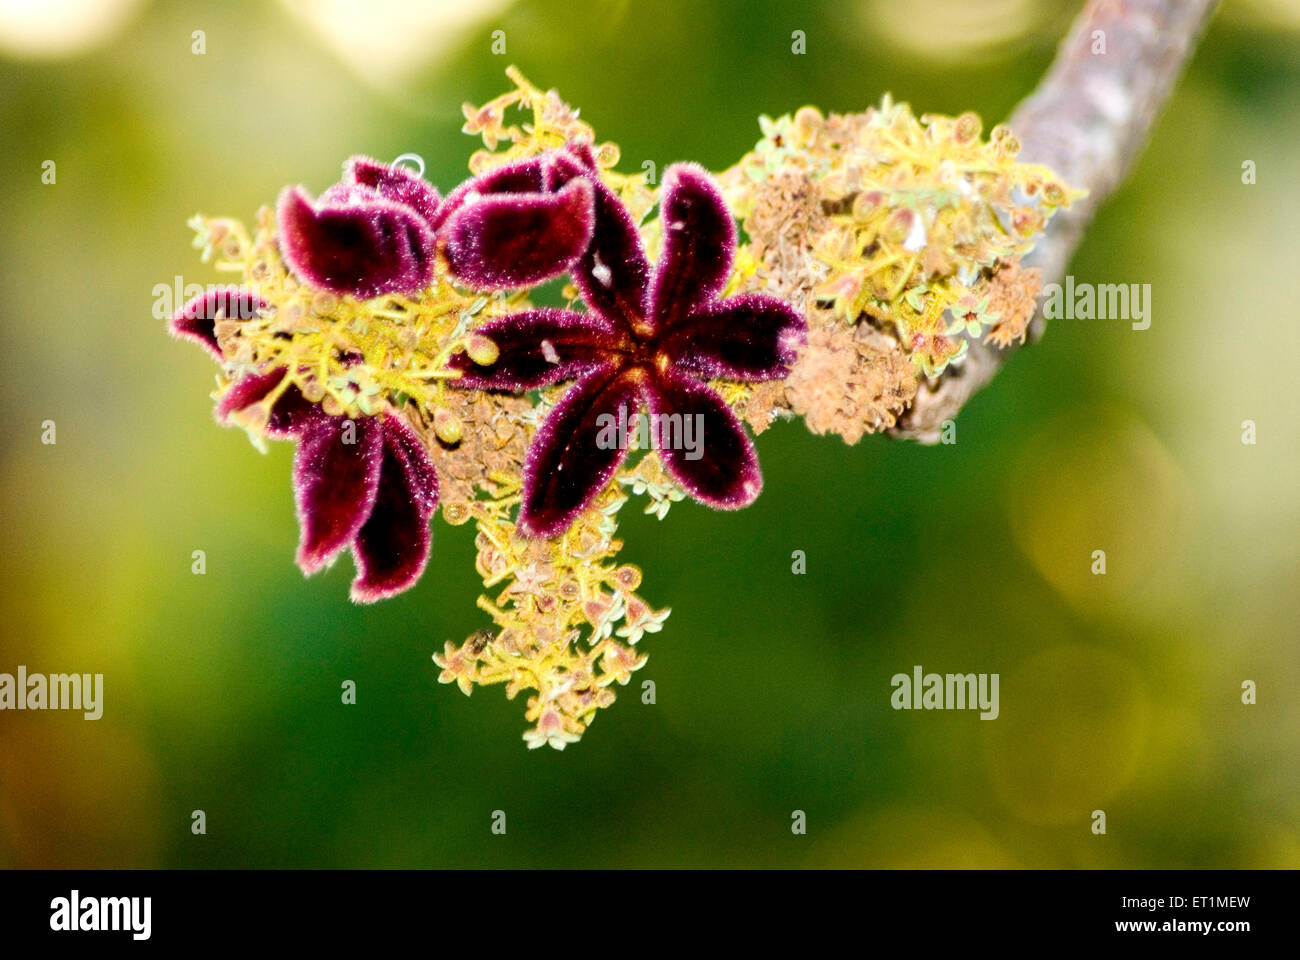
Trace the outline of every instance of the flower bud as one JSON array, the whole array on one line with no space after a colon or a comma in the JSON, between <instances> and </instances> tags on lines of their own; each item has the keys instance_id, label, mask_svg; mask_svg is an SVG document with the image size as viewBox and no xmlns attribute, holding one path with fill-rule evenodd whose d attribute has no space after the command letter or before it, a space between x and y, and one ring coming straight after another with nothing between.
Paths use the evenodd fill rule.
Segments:
<instances>
[{"instance_id":1,"label":"flower bud","mask_svg":"<svg viewBox=\"0 0 1300 960\"><path fill-rule=\"evenodd\" d=\"M495 343L485 336L476 333L469 336L466 341L466 352L474 363L484 366L494 363L499 355L499 351Z\"/></svg>"},{"instance_id":2,"label":"flower bud","mask_svg":"<svg viewBox=\"0 0 1300 960\"><path fill-rule=\"evenodd\" d=\"M460 420L453 412L444 408L440 408L435 411L433 422L434 431L440 441L447 444L455 444L461 440L463 433L463 428Z\"/></svg>"},{"instance_id":3,"label":"flower bud","mask_svg":"<svg viewBox=\"0 0 1300 960\"><path fill-rule=\"evenodd\" d=\"M463 525L471 518L470 504L462 501L444 503L442 511L444 520L450 525L455 526Z\"/></svg>"},{"instance_id":4,"label":"flower bud","mask_svg":"<svg viewBox=\"0 0 1300 960\"><path fill-rule=\"evenodd\" d=\"M955 122L952 135L954 143L963 144L969 144L977 140L982 130L982 123L978 115L972 112L967 112L958 117Z\"/></svg>"}]
</instances>

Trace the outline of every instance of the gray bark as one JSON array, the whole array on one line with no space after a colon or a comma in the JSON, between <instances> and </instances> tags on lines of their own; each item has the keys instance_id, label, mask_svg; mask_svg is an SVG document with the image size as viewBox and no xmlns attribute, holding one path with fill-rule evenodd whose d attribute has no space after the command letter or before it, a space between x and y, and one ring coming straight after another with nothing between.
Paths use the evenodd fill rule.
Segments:
<instances>
[{"instance_id":1,"label":"gray bark","mask_svg":"<svg viewBox=\"0 0 1300 960\"><path fill-rule=\"evenodd\" d=\"M1191 54L1218 0L1090 0L1061 44L1054 62L1034 92L1018 106L1007 122L1022 145L1021 160L1051 166L1071 187L1088 189L1088 195L1053 217L1044 236L1023 263L1043 269L1045 284L1058 282L1098 208L1115 192L1142 151L1154 121ZM892 434L929 443L938 442L942 421L954 417L972 395L989 382L1014 351L973 341L964 364L950 368L933 384L923 384L912 407L901 418ZM1042 335L1044 324L1041 309L1029 328L1030 343ZM1100 37L1104 38L1105 54L1093 52Z\"/></svg>"}]
</instances>

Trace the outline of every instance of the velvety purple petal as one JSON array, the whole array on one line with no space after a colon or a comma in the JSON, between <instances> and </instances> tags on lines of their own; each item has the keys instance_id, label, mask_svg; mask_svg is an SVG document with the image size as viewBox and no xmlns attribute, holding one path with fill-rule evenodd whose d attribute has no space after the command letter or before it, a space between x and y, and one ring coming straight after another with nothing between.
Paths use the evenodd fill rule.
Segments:
<instances>
[{"instance_id":1,"label":"velvety purple petal","mask_svg":"<svg viewBox=\"0 0 1300 960\"><path fill-rule=\"evenodd\" d=\"M650 317L653 324L662 328L716 297L721 292L731 271L736 240L735 222L713 178L699 164L678 162L665 171L660 198L660 217L664 238L662 252L655 269L650 298Z\"/></svg>"},{"instance_id":2,"label":"velvety purple petal","mask_svg":"<svg viewBox=\"0 0 1300 960\"><path fill-rule=\"evenodd\" d=\"M548 191L554 191L576 178L589 176L598 179L598 170L589 147L585 145L575 145L546 154L541 169L543 188Z\"/></svg>"},{"instance_id":3,"label":"velvety purple petal","mask_svg":"<svg viewBox=\"0 0 1300 960\"><path fill-rule=\"evenodd\" d=\"M671 373L657 375L647 383L646 394L651 415L669 420L659 419L659 455L666 470L697 500L718 509L734 509L750 505L762 489L762 479L753 445L740 423L715 390L688 377Z\"/></svg>"},{"instance_id":4,"label":"velvety purple petal","mask_svg":"<svg viewBox=\"0 0 1300 960\"><path fill-rule=\"evenodd\" d=\"M370 514L376 499L384 450L382 425L376 417L349 418L323 415L309 421L302 432L295 456L294 484L301 537L296 561L306 574L313 573L330 563L338 553L352 542Z\"/></svg>"},{"instance_id":5,"label":"velvety purple petal","mask_svg":"<svg viewBox=\"0 0 1300 960\"><path fill-rule=\"evenodd\" d=\"M564 272L587 247L591 239L593 226L592 185L584 179L577 179L555 193L507 193L484 195L469 199L439 228L451 273L469 287L482 290L507 289L534 285Z\"/></svg>"},{"instance_id":6,"label":"velvety purple petal","mask_svg":"<svg viewBox=\"0 0 1300 960\"><path fill-rule=\"evenodd\" d=\"M605 364L577 382L547 416L532 441L525 460L519 528L526 535L547 538L557 535L569 526L603 488L628 453L616 426L634 418L640 406L642 370L623 370L613 364Z\"/></svg>"},{"instance_id":7,"label":"velvety purple petal","mask_svg":"<svg viewBox=\"0 0 1300 960\"><path fill-rule=\"evenodd\" d=\"M220 363L224 361L215 333L215 324L222 319L248 320L257 316L269 306L265 300L249 289L233 285L209 289L188 301L169 320L169 331L177 338L191 340L210 352Z\"/></svg>"},{"instance_id":8,"label":"velvety purple petal","mask_svg":"<svg viewBox=\"0 0 1300 960\"><path fill-rule=\"evenodd\" d=\"M585 252L571 268L571 275L584 300L593 311L613 319L621 319L631 328L638 329L644 326L649 268L639 232L627 208L593 171L571 156L562 153L551 158L546 170L548 186L554 187L584 178L594 186L594 229L590 244Z\"/></svg>"},{"instance_id":9,"label":"velvety purple petal","mask_svg":"<svg viewBox=\"0 0 1300 960\"><path fill-rule=\"evenodd\" d=\"M552 192L547 190L542 171L548 161L546 153L501 166L484 174L466 180L449 194L435 216L429 223L438 232L445 221L458 212L467 204L483 196L506 194Z\"/></svg>"},{"instance_id":10,"label":"velvety purple petal","mask_svg":"<svg viewBox=\"0 0 1300 960\"><path fill-rule=\"evenodd\" d=\"M431 225L437 217L441 199L436 189L420 176L403 166L386 164L364 156L354 156L345 163L345 179L352 183L373 189L380 197L399 203L412 209Z\"/></svg>"},{"instance_id":11,"label":"velvety purple petal","mask_svg":"<svg viewBox=\"0 0 1300 960\"><path fill-rule=\"evenodd\" d=\"M437 504L438 492L436 473L427 451L407 425L398 417L384 414L383 419L383 455L378 488L373 509L353 542L353 553L358 572L351 588L351 598L357 603L372 603L406 590L416 582L426 566L431 547L430 518Z\"/></svg>"},{"instance_id":12,"label":"velvety purple petal","mask_svg":"<svg viewBox=\"0 0 1300 960\"><path fill-rule=\"evenodd\" d=\"M796 357L796 349L806 336L806 321L792 306L770 295L748 294L711 302L677 322L663 334L660 345L677 366L690 371L705 379L722 378L740 381L764 381L786 377Z\"/></svg>"},{"instance_id":13,"label":"velvety purple petal","mask_svg":"<svg viewBox=\"0 0 1300 960\"><path fill-rule=\"evenodd\" d=\"M215 411L216 419L223 422L233 413L243 410L259 402L284 379L286 371L284 367L277 367L265 373L248 374L233 383L219 401Z\"/></svg>"},{"instance_id":14,"label":"velvety purple petal","mask_svg":"<svg viewBox=\"0 0 1300 960\"><path fill-rule=\"evenodd\" d=\"M265 373L247 374L232 384L220 399L214 412L218 422L225 424L233 417L238 419L252 407L260 403L284 380L285 368L279 367ZM269 411L263 411L257 419L260 423L264 418L264 432L275 439L288 439L298 435L310 419L320 414L318 408L305 399L296 386L290 384L279 397Z\"/></svg>"},{"instance_id":15,"label":"velvety purple petal","mask_svg":"<svg viewBox=\"0 0 1300 960\"><path fill-rule=\"evenodd\" d=\"M552 164L556 159L567 157L578 161L582 169L593 174L598 174L599 170L590 143L569 143L564 148L554 151L548 155Z\"/></svg>"},{"instance_id":16,"label":"velvety purple petal","mask_svg":"<svg viewBox=\"0 0 1300 960\"><path fill-rule=\"evenodd\" d=\"M576 377L598 365L619 343L619 333L610 322L600 317L556 308L541 308L515 313L489 321L474 331L491 340L498 349L498 357L492 364L479 365L463 352L452 357L448 365L464 374L452 382L456 387L501 390L534 389Z\"/></svg>"},{"instance_id":17,"label":"velvety purple petal","mask_svg":"<svg viewBox=\"0 0 1300 960\"><path fill-rule=\"evenodd\" d=\"M430 284L434 269L434 233L419 213L402 204L377 197L346 202L313 204L301 187L288 187L281 193L277 215L281 251L288 266L298 278L310 285L365 300L386 293L415 293Z\"/></svg>"},{"instance_id":18,"label":"velvety purple petal","mask_svg":"<svg viewBox=\"0 0 1300 960\"><path fill-rule=\"evenodd\" d=\"M405 421L395 414L382 414L386 443L395 446L399 453L404 453L408 487L413 498L427 518L431 516L437 505L439 497L438 477L432 460L427 449L413 429Z\"/></svg>"}]
</instances>

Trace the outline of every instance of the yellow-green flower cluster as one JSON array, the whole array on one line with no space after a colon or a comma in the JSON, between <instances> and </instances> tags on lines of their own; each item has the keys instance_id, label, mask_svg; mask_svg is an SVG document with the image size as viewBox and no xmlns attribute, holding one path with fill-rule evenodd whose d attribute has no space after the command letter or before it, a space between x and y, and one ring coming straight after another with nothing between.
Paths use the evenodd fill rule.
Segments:
<instances>
[{"instance_id":1,"label":"yellow-green flower cluster","mask_svg":"<svg viewBox=\"0 0 1300 960\"><path fill-rule=\"evenodd\" d=\"M502 165L569 144L589 144L603 180L615 190L639 224L655 202L655 192L648 186L645 174L624 174L616 170L621 154L617 144L611 142L597 143L594 129L578 117L578 111L565 103L556 90L543 91L531 84L516 67L511 66L505 71L516 87L480 106L466 103L461 107L466 120L462 132L481 137L486 149L476 151L470 158L469 169L475 175L485 173ZM512 123L506 112L513 108L529 113L528 121Z\"/></svg>"},{"instance_id":2,"label":"yellow-green flower cluster","mask_svg":"<svg viewBox=\"0 0 1300 960\"><path fill-rule=\"evenodd\" d=\"M486 587L498 593L479 597L479 606L493 618L494 629L476 632L460 645L449 643L433 659L442 670L438 681L457 684L468 696L476 685L504 684L510 700L523 691L534 691L527 701L526 719L534 726L523 735L531 748L549 745L559 750L580 738L599 710L615 701L613 685L626 685L648 659L634 648L645 633L659 632L669 610L655 610L636 593L643 577L638 567L615 563L623 542L615 537L617 512L629 499L619 488L628 479L620 474L568 531L551 541L519 537L511 517L518 500L517 478L501 478L492 496L443 513L450 523L462 523L472 518L476 524L476 567Z\"/></svg>"},{"instance_id":3,"label":"yellow-green flower cluster","mask_svg":"<svg viewBox=\"0 0 1300 960\"><path fill-rule=\"evenodd\" d=\"M794 172L810 186L826 219L814 241L813 258L822 273L812 294L816 302L851 324L865 319L893 333L922 376L934 376L965 355L970 338L1007 320L987 308L987 285L996 272L1014 266L1032 248L1052 214L1078 196L1045 167L1017 162L1019 144L1006 126L995 127L985 141L977 115L915 117L908 106L885 98L881 106L858 114L824 116L811 106L777 120L762 118L763 138L728 179L728 198L742 218L751 215L765 181Z\"/></svg>"},{"instance_id":4,"label":"yellow-green flower cluster","mask_svg":"<svg viewBox=\"0 0 1300 960\"><path fill-rule=\"evenodd\" d=\"M465 348L481 356L494 348L471 333L476 321L515 310L523 299L517 294L474 294L456 286L441 268L432 285L413 298L390 294L363 302L304 285L287 270L280 255L272 209L261 208L252 235L239 220L195 216L189 224L196 232L195 244L218 271L239 274L241 285L257 293L270 307L255 317L218 320L214 331L230 376L223 377L222 391L242 373L284 367L288 373L282 389L292 384L330 415L373 416L388 407L413 402L430 423L438 423L449 437L456 429L446 416L447 381L457 375L445 366L450 355ZM255 434L260 424L245 423Z\"/></svg>"}]
</instances>

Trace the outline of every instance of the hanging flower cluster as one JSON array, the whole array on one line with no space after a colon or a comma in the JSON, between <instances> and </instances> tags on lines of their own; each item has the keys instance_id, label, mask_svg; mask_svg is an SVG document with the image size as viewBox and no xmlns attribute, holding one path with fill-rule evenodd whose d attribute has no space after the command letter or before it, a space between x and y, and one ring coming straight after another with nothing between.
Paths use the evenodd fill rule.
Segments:
<instances>
[{"instance_id":1,"label":"hanging flower cluster","mask_svg":"<svg viewBox=\"0 0 1300 960\"><path fill-rule=\"evenodd\" d=\"M1023 338L1037 289L1017 263L1042 220L996 207L1021 180L989 180L977 162L978 123L932 120L923 157L904 107L856 123L808 112L768 122L758 150L718 181L694 163L669 166L660 185L617 172L618 155L553 92L539 91L511 68L515 89L481 107L465 106L466 131L483 137L468 179L444 195L412 168L358 156L346 161L340 181L314 196L302 186L287 186L250 231L235 220L195 216L196 245L218 270L239 274L239 283L213 287L177 310L170 332L201 346L219 364L216 419L245 429L260 448L266 438L295 442L293 485L300 529L297 564L312 575L350 550L356 569L351 598L366 604L398 594L417 583L431 554L431 517L476 526L476 566L487 591L477 602L494 623L434 655L442 680L464 690L502 682L510 698L528 690L529 747L575 742L646 658L635 645L669 616L640 597L641 570L618 562L617 513L635 496L658 518L685 497L721 510L748 506L763 488L758 457L743 422L760 432L777 417L803 415L811 429L852 437L890 426L915 394L917 381L961 360L963 338L985 330L999 344ZM566 306L538 306L529 299L537 285L567 274ZM1068 197L1046 173L1030 184L1051 204ZM861 133L885 129L892 153ZM845 144L875 145L847 162ZM531 123L508 123L514 108L531 112ZM744 218L749 241L739 245L736 217Z\"/></svg>"}]
</instances>

